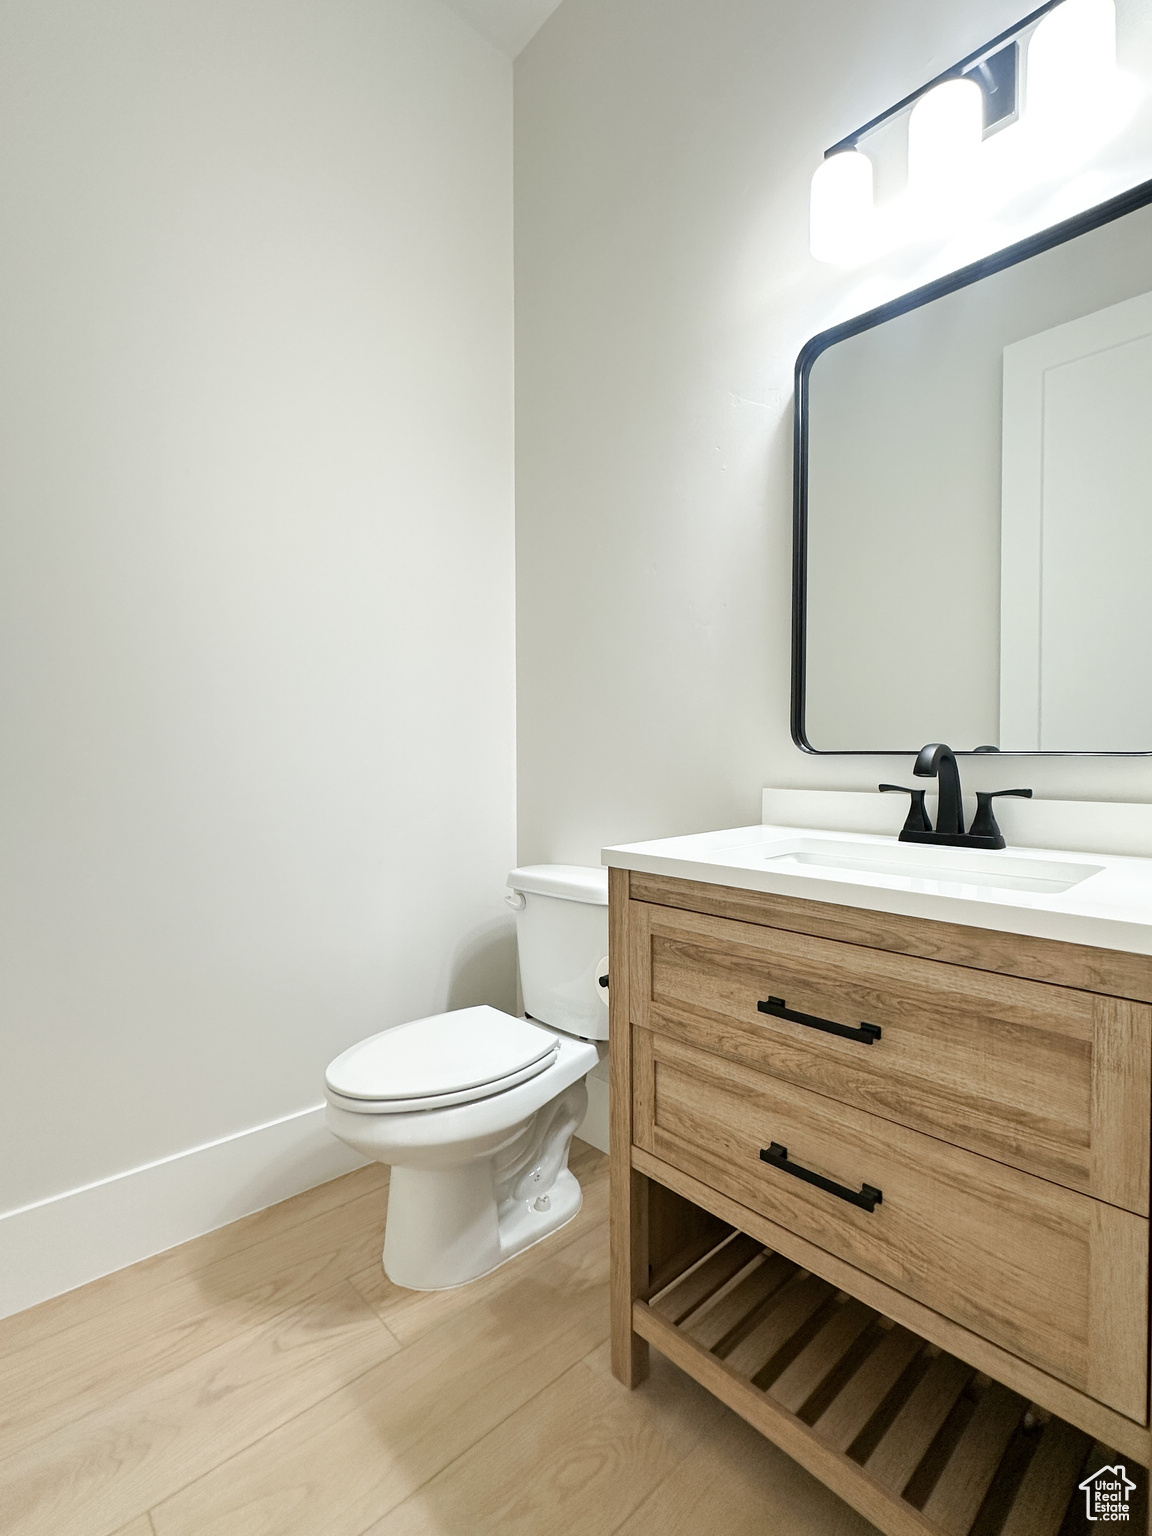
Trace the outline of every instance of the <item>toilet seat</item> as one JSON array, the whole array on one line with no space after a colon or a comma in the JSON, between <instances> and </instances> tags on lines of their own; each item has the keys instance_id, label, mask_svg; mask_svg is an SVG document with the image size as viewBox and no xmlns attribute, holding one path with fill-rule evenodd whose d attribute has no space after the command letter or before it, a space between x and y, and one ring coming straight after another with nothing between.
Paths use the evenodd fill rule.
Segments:
<instances>
[{"instance_id":1,"label":"toilet seat","mask_svg":"<svg viewBox=\"0 0 1152 1536\"><path fill-rule=\"evenodd\" d=\"M546 1071L556 1060L559 1038L538 1025L485 1005L420 1019L376 1035L350 1048L330 1064L326 1074L327 1097L333 1105L361 1114L399 1114L469 1103L499 1094Z\"/></svg>"},{"instance_id":2,"label":"toilet seat","mask_svg":"<svg viewBox=\"0 0 1152 1536\"><path fill-rule=\"evenodd\" d=\"M360 1114L409 1114L414 1112L474 1103L486 1098L493 1097L534 1078L554 1065L557 1053L553 1052L538 1062L518 1072L486 1084L475 1085L467 1089L439 1095L367 1100L354 1098L340 1094L329 1087L325 1091L328 1102L336 1107Z\"/></svg>"}]
</instances>

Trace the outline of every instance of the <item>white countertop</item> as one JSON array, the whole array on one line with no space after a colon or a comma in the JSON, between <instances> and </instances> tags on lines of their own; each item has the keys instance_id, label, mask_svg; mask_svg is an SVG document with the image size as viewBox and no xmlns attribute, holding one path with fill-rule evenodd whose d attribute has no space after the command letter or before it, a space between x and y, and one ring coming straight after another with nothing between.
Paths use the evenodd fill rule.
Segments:
<instances>
[{"instance_id":1,"label":"white countertop","mask_svg":"<svg viewBox=\"0 0 1152 1536\"><path fill-rule=\"evenodd\" d=\"M1152 858L1016 847L997 852L939 849L899 843L895 837L766 824L619 846L603 850L602 861L607 866L798 898L1142 954L1152 954ZM944 878L923 878L897 873L899 862L925 853L942 864ZM849 842L861 858L893 862L892 873L833 867ZM998 889L983 880L1010 877L1026 882L1033 869L1037 877L1035 890ZM1055 869L1079 882L1064 890L1053 890ZM821 857L825 845L833 868L795 862L796 856L810 861Z\"/></svg>"}]
</instances>

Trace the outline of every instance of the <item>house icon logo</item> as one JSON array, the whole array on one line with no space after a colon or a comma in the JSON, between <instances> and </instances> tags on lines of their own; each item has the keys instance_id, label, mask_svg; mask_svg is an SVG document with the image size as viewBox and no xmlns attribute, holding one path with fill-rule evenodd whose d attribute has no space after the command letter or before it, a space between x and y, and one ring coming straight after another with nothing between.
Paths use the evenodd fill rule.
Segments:
<instances>
[{"instance_id":1,"label":"house icon logo","mask_svg":"<svg viewBox=\"0 0 1152 1536\"><path fill-rule=\"evenodd\" d=\"M1130 1520L1129 1498L1136 1486L1128 1477L1124 1465L1104 1466L1080 1483L1079 1488L1085 1493L1087 1518L1091 1521L1121 1522Z\"/></svg>"}]
</instances>

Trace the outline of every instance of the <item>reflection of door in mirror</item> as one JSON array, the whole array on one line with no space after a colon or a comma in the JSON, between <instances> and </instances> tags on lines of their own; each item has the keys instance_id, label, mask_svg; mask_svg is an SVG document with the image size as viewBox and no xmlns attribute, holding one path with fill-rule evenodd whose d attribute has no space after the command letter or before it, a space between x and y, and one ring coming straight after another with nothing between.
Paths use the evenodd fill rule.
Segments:
<instances>
[{"instance_id":1,"label":"reflection of door in mirror","mask_svg":"<svg viewBox=\"0 0 1152 1536\"><path fill-rule=\"evenodd\" d=\"M797 744L818 751L913 752L926 741L946 741L956 750L1152 753L1152 289L1152 181L1007 252L813 337L799 357L797 377L797 578L793 729Z\"/></svg>"},{"instance_id":2,"label":"reflection of door in mirror","mask_svg":"<svg viewBox=\"0 0 1152 1536\"><path fill-rule=\"evenodd\" d=\"M1000 741L1008 749L1146 751L1152 738L1152 424L1152 294L1145 294L1028 337L1004 348L1001 624Z\"/></svg>"}]
</instances>

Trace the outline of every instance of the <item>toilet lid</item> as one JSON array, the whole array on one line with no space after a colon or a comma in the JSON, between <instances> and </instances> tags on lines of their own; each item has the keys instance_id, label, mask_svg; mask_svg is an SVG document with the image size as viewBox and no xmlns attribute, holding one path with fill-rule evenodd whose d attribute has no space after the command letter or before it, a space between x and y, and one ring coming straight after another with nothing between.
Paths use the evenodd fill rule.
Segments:
<instances>
[{"instance_id":1,"label":"toilet lid","mask_svg":"<svg viewBox=\"0 0 1152 1536\"><path fill-rule=\"evenodd\" d=\"M485 1005L432 1016L387 1030L350 1048L328 1065L326 1085L340 1097L370 1101L440 1100L519 1076L532 1076L547 1065L558 1049L557 1037L543 1028Z\"/></svg>"},{"instance_id":2,"label":"toilet lid","mask_svg":"<svg viewBox=\"0 0 1152 1536\"><path fill-rule=\"evenodd\" d=\"M331 1105L354 1113L375 1115L384 1114L404 1114L468 1104L494 1097L538 1076L552 1067L558 1058L558 1052L547 1056L520 1071L491 1082L444 1094L407 1098L367 1099L345 1096L335 1092L330 1086L326 1090L326 1098Z\"/></svg>"}]
</instances>

